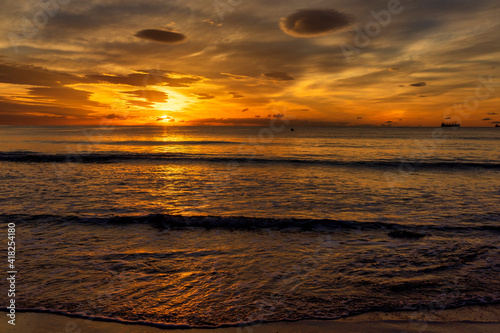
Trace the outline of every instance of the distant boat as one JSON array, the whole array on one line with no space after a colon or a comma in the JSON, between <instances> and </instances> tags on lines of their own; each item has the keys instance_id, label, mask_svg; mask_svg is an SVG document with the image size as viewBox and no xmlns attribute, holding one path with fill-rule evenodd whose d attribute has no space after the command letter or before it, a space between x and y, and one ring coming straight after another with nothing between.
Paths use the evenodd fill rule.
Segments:
<instances>
[{"instance_id":1,"label":"distant boat","mask_svg":"<svg viewBox=\"0 0 500 333\"><path fill-rule=\"evenodd\" d=\"M460 124L459 124L455 122L451 122L447 123L443 122L441 125L441 127L460 127Z\"/></svg>"}]
</instances>

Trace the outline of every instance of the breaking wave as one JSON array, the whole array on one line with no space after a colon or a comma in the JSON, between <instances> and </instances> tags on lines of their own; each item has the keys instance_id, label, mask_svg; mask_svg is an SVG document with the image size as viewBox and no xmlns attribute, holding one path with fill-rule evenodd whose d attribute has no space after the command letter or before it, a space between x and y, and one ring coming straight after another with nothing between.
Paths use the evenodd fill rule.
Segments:
<instances>
[{"instance_id":1,"label":"breaking wave","mask_svg":"<svg viewBox=\"0 0 500 333\"><path fill-rule=\"evenodd\" d=\"M37 163L115 163L131 161L159 161L165 163L179 161L190 161L224 163L237 163L286 164L323 165L330 166L351 167L406 168L407 164L400 160L395 159L381 160L352 161L346 160L312 159L280 158L273 158L233 157L218 157L209 155L174 153L101 153L79 154L45 154L33 152L0 152L0 162ZM470 169L474 168L500 170L500 163L490 162L450 161L433 161L412 162L411 166L420 168L443 169Z\"/></svg>"}]
</instances>

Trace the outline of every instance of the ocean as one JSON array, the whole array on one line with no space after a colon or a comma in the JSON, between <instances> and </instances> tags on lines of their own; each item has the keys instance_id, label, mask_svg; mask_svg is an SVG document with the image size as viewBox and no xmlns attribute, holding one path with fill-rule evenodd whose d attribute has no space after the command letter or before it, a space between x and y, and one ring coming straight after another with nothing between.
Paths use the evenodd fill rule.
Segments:
<instances>
[{"instance_id":1,"label":"ocean","mask_svg":"<svg viewBox=\"0 0 500 333\"><path fill-rule=\"evenodd\" d=\"M500 143L499 128L412 128L368 127L364 128L290 127L272 123L269 127L198 127L166 126L135 127L91 126L0 126L0 218L4 239L10 222L16 226L16 308L181 327L211 327L273 321L338 318L374 311L416 310L421 311L500 302ZM1 251L1 262L7 262L7 251ZM0 288L8 289L4 279Z\"/></svg>"}]
</instances>

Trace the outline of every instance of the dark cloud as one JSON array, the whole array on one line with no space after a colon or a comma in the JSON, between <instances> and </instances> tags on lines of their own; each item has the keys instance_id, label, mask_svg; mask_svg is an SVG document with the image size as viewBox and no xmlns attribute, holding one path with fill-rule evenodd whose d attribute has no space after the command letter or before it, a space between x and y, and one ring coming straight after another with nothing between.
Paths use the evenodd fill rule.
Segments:
<instances>
[{"instance_id":1,"label":"dark cloud","mask_svg":"<svg viewBox=\"0 0 500 333\"><path fill-rule=\"evenodd\" d=\"M156 120L157 122L160 121L175 122L175 119L173 117L169 116L164 116L162 117L156 117Z\"/></svg>"},{"instance_id":2,"label":"dark cloud","mask_svg":"<svg viewBox=\"0 0 500 333\"><path fill-rule=\"evenodd\" d=\"M487 121L493 120L494 119L488 118L484 118L480 120Z\"/></svg>"},{"instance_id":3,"label":"dark cloud","mask_svg":"<svg viewBox=\"0 0 500 333\"><path fill-rule=\"evenodd\" d=\"M194 93L194 94L199 97L197 97L198 99L203 100L212 99L216 97L207 93Z\"/></svg>"},{"instance_id":4,"label":"dark cloud","mask_svg":"<svg viewBox=\"0 0 500 333\"><path fill-rule=\"evenodd\" d=\"M357 119L362 119L362 117L357 117Z\"/></svg>"},{"instance_id":5,"label":"dark cloud","mask_svg":"<svg viewBox=\"0 0 500 333\"><path fill-rule=\"evenodd\" d=\"M311 37L320 35L347 27L351 23L351 18L347 15L334 9L303 9L281 19L280 26L283 31L288 34L295 37Z\"/></svg>"},{"instance_id":6,"label":"dark cloud","mask_svg":"<svg viewBox=\"0 0 500 333\"><path fill-rule=\"evenodd\" d=\"M167 94L163 92L155 90L143 89L144 90L127 91L123 91L122 93L135 97L142 98L147 100L150 102L156 102L161 103L165 102L168 98Z\"/></svg>"},{"instance_id":7,"label":"dark cloud","mask_svg":"<svg viewBox=\"0 0 500 333\"><path fill-rule=\"evenodd\" d=\"M418 87L422 87L427 85L426 82L417 82L419 83L414 83L409 85L409 86Z\"/></svg>"},{"instance_id":8,"label":"dark cloud","mask_svg":"<svg viewBox=\"0 0 500 333\"><path fill-rule=\"evenodd\" d=\"M249 108L246 108L241 111L244 112L245 112L249 110Z\"/></svg>"},{"instance_id":9,"label":"dark cloud","mask_svg":"<svg viewBox=\"0 0 500 333\"><path fill-rule=\"evenodd\" d=\"M236 92L229 92L229 94L231 94L233 98L243 98L244 96Z\"/></svg>"},{"instance_id":10,"label":"dark cloud","mask_svg":"<svg viewBox=\"0 0 500 333\"><path fill-rule=\"evenodd\" d=\"M26 65L4 64L0 64L0 82L5 83L19 84L41 86L61 86L66 84L85 83L89 83L90 80L73 75L50 70L40 67Z\"/></svg>"},{"instance_id":11,"label":"dark cloud","mask_svg":"<svg viewBox=\"0 0 500 333\"><path fill-rule=\"evenodd\" d=\"M135 35L136 37L144 39L151 40L158 42L173 44L182 42L186 40L186 36L180 33L163 30L153 29L147 29L139 31Z\"/></svg>"},{"instance_id":12,"label":"dark cloud","mask_svg":"<svg viewBox=\"0 0 500 333\"><path fill-rule=\"evenodd\" d=\"M93 101L88 100L93 93L66 87L34 87L28 89L29 95L33 98L38 100L42 99L46 99L56 103L74 105L100 106L104 106L103 104Z\"/></svg>"},{"instance_id":13,"label":"dark cloud","mask_svg":"<svg viewBox=\"0 0 500 333\"><path fill-rule=\"evenodd\" d=\"M103 118L110 119L114 119L123 120L127 119L127 117L121 116L114 113L110 114L109 114L103 117Z\"/></svg>"},{"instance_id":14,"label":"dark cloud","mask_svg":"<svg viewBox=\"0 0 500 333\"><path fill-rule=\"evenodd\" d=\"M489 112L491 113L487 113L487 115L498 115L498 113L494 112Z\"/></svg>"},{"instance_id":15,"label":"dark cloud","mask_svg":"<svg viewBox=\"0 0 500 333\"><path fill-rule=\"evenodd\" d=\"M0 113L7 116L18 117L28 116L33 118L29 121L38 119L41 115L64 116L70 116L81 119L86 117L90 113L92 112L90 108L88 109L83 108L84 105L80 104L76 107L67 106L31 104L20 103L8 100L0 97Z\"/></svg>"},{"instance_id":16,"label":"dark cloud","mask_svg":"<svg viewBox=\"0 0 500 333\"><path fill-rule=\"evenodd\" d=\"M109 75L105 74L99 75L88 75L87 78L101 82L106 82L116 84L121 84L142 87L140 86L162 85L166 85L172 87L186 87L199 81L201 79L190 77L172 78L165 74L155 73L146 73L143 72L139 73L135 73L124 76L120 75Z\"/></svg>"},{"instance_id":17,"label":"dark cloud","mask_svg":"<svg viewBox=\"0 0 500 333\"><path fill-rule=\"evenodd\" d=\"M284 72L273 72L269 73L262 74L266 79L278 81L283 81L294 80L294 78Z\"/></svg>"}]
</instances>

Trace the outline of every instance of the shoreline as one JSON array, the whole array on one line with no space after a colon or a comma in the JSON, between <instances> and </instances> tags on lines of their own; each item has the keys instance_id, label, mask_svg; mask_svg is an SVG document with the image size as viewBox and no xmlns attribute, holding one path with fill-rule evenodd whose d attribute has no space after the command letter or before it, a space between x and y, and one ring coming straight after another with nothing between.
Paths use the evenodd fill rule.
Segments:
<instances>
[{"instance_id":1,"label":"shoreline","mask_svg":"<svg viewBox=\"0 0 500 333\"><path fill-rule=\"evenodd\" d=\"M8 317L4 315L0 325L0 331L18 333L51 333L55 332L74 333L94 332L99 333L172 333L176 332L197 333L237 333L244 332L253 333L312 332L323 333L335 331L336 333L359 332L416 332L434 332L438 333L445 332L500 332L500 304L466 306L454 309L422 311L371 312L349 317L332 320L304 320L292 322L274 322L244 326L234 326L219 328L189 328L185 325L179 325L175 328L160 328L138 322L121 322L101 319L97 320L87 319L75 316L36 311L24 311L16 313L16 326L7 323Z\"/></svg>"}]
</instances>

